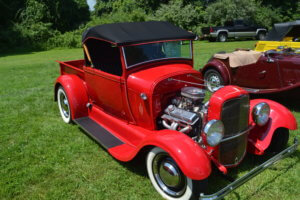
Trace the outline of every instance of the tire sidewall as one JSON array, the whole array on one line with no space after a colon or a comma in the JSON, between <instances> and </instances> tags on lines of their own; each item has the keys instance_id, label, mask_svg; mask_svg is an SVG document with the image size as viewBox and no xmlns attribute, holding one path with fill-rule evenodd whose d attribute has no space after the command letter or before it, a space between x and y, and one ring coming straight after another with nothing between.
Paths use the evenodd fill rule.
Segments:
<instances>
[{"instance_id":1,"label":"tire sidewall","mask_svg":"<svg viewBox=\"0 0 300 200\"><path fill-rule=\"evenodd\" d=\"M186 177L187 181L187 186L185 192L179 197L173 197L165 193L160 187L156 181L156 180L153 173L153 168L152 164L155 157L157 155L160 153L166 153L165 151L158 147L154 147L148 154L146 160L146 165L149 178L152 184L158 193L164 198L168 200L184 200L191 199L193 196L193 182L191 178Z\"/></svg>"},{"instance_id":2,"label":"tire sidewall","mask_svg":"<svg viewBox=\"0 0 300 200\"><path fill-rule=\"evenodd\" d=\"M65 123L71 123L71 113L70 102L66 93L64 89L62 88L64 87L59 87L57 91L57 98L58 106L60 113L60 114L62 118ZM62 110L62 106L60 100L60 96L63 95L66 97L66 98L68 102L69 116L70 117L66 117L63 112Z\"/></svg>"},{"instance_id":3,"label":"tire sidewall","mask_svg":"<svg viewBox=\"0 0 300 200\"><path fill-rule=\"evenodd\" d=\"M267 153L272 154L276 154L282 151L287 145L289 137L289 130L285 128L278 128L274 133L270 144L268 148L266 150Z\"/></svg>"},{"instance_id":4,"label":"tire sidewall","mask_svg":"<svg viewBox=\"0 0 300 200\"><path fill-rule=\"evenodd\" d=\"M259 40L263 40L264 39L266 35L265 32L259 32L258 35L257 39Z\"/></svg>"},{"instance_id":5,"label":"tire sidewall","mask_svg":"<svg viewBox=\"0 0 300 200\"><path fill-rule=\"evenodd\" d=\"M218 40L219 42L226 42L227 40L227 34L225 33L220 33L218 36ZM221 39L221 38L223 35L224 39L223 41Z\"/></svg>"}]
</instances>

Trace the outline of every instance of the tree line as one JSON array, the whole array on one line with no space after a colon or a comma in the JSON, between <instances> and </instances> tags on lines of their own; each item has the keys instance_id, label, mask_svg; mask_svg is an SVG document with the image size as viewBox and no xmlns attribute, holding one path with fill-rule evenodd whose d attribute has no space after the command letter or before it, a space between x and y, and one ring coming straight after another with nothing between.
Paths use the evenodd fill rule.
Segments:
<instances>
[{"instance_id":1,"label":"tree line","mask_svg":"<svg viewBox=\"0 0 300 200\"><path fill-rule=\"evenodd\" d=\"M97 0L94 11L90 12L86 0L20 0L16 1L6 0L0 0L0 50L15 48L47 49L55 47L79 47L81 44L81 34L88 27L101 24L119 22L138 21L161 20L168 21L187 30L192 31L197 34L201 34L201 27L208 26L222 25L225 21L235 19L247 19L253 21L258 24L270 28L274 23L292 21L300 18L300 1L290 0L182 0Z\"/></svg>"}]
</instances>

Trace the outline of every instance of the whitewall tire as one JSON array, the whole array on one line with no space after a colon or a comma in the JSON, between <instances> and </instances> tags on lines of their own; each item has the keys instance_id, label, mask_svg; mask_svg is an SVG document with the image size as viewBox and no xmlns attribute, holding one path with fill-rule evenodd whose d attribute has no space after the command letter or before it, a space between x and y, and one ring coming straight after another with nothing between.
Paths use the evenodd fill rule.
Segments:
<instances>
[{"instance_id":1,"label":"whitewall tire","mask_svg":"<svg viewBox=\"0 0 300 200\"><path fill-rule=\"evenodd\" d=\"M65 123L71 123L71 113L70 104L67 96L65 91L64 91L63 87L59 87L57 91L57 100L60 113L62 118Z\"/></svg>"},{"instance_id":2,"label":"whitewall tire","mask_svg":"<svg viewBox=\"0 0 300 200\"><path fill-rule=\"evenodd\" d=\"M146 160L147 169L148 175L152 184L158 193L164 198L168 200L187 200L193 198L193 180L187 177L183 174L174 160L170 156L170 155L160 148L154 147L148 154Z\"/></svg>"}]
</instances>

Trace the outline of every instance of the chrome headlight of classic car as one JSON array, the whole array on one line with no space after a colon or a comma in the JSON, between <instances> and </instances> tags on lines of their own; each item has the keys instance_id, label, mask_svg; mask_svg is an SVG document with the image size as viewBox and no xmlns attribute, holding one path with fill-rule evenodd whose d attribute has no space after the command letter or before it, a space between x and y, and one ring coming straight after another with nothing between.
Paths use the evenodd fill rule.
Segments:
<instances>
[{"instance_id":1,"label":"chrome headlight of classic car","mask_svg":"<svg viewBox=\"0 0 300 200\"><path fill-rule=\"evenodd\" d=\"M266 103L262 102L264 103L260 103L254 106L252 113L252 116L255 123L260 126L263 126L268 122L270 113L270 106Z\"/></svg>"},{"instance_id":2,"label":"chrome headlight of classic car","mask_svg":"<svg viewBox=\"0 0 300 200\"><path fill-rule=\"evenodd\" d=\"M224 126L222 122L223 121L217 120L210 120L206 125L204 129L204 133L206 134L206 139L208 144L213 147L219 144L221 141L224 135Z\"/></svg>"}]
</instances>

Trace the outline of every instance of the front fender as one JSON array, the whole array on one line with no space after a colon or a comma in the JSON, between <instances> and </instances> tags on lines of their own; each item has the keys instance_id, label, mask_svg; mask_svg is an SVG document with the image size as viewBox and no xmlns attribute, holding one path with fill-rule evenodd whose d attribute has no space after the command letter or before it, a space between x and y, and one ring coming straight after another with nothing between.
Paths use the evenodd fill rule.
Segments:
<instances>
[{"instance_id":1,"label":"front fender","mask_svg":"<svg viewBox=\"0 0 300 200\"><path fill-rule=\"evenodd\" d=\"M286 128L292 130L296 130L297 128L297 123L295 118L293 115L287 108L280 104L271 100L263 99L256 99L250 101L250 123L252 124L254 123L251 115L253 107L257 104L263 102L267 102L270 106L270 118L268 122L265 126L262 127L255 125L255 127L250 131L248 139L248 151L253 154L262 155L264 152L269 146L271 142L272 138L273 135L277 128Z\"/></svg>"},{"instance_id":2,"label":"front fender","mask_svg":"<svg viewBox=\"0 0 300 200\"><path fill-rule=\"evenodd\" d=\"M75 75L61 75L56 79L54 91L55 93L55 100L57 100L56 98L56 94L59 86L63 87L68 97L68 99L70 103L71 115L72 119L83 117L88 115L88 111L86 105L88 101L88 97L86 88L82 79Z\"/></svg>"},{"instance_id":3,"label":"front fender","mask_svg":"<svg viewBox=\"0 0 300 200\"><path fill-rule=\"evenodd\" d=\"M224 63L217 59L213 58L203 67L203 69L201 71L203 75L204 75L206 71L210 69L214 69L218 71L221 75L224 81L224 85L232 84L231 83L231 74L229 70Z\"/></svg>"},{"instance_id":4,"label":"front fender","mask_svg":"<svg viewBox=\"0 0 300 200\"><path fill-rule=\"evenodd\" d=\"M211 171L211 165L210 160L208 156L204 150L195 142L189 137L182 133L176 131L168 130L161 130L154 134L148 136L142 146L155 146L159 147L167 152L175 161L179 166L183 173L188 177L194 180L201 180L206 178L210 175Z\"/></svg>"}]
</instances>

